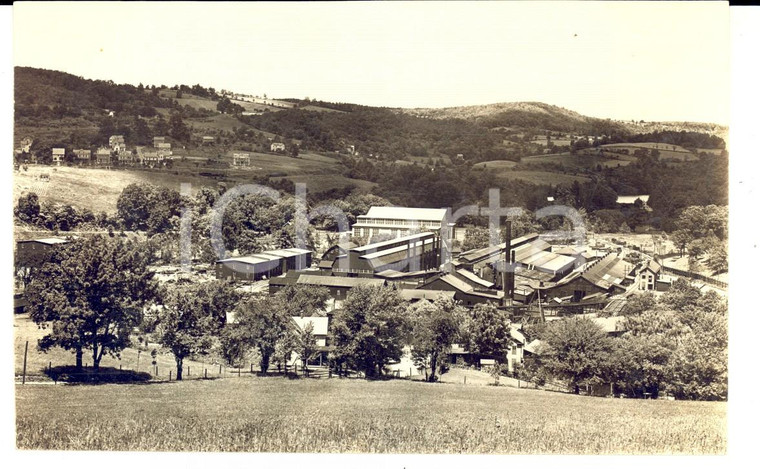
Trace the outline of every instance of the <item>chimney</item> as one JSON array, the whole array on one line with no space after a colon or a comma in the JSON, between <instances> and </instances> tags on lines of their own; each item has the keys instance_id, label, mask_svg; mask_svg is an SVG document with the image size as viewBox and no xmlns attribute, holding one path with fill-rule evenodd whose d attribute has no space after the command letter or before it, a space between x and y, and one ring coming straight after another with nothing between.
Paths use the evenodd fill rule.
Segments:
<instances>
[{"instance_id":1,"label":"chimney","mask_svg":"<svg viewBox=\"0 0 760 469\"><path fill-rule=\"evenodd\" d=\"M505 297L514 298L514 254L511 249L512 240L511 229L512 222L508 220L505 223L505 239L504 262L504 269L502 272L502 288L505 293Z\"/></svg>"}]
</instances>

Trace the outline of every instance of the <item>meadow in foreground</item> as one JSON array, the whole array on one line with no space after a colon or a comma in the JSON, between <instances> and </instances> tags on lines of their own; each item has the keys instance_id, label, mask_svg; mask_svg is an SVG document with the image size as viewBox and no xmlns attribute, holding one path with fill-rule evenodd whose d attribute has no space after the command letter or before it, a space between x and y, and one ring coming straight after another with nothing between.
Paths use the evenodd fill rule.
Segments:
<instances>
[{"instance_id":1,"label":"meadow in foreground","mask_svg":"<svg viewBox=\"0 0 760 469\"><path fill-rule=\"evenodd\" d=\"M298 379L248 377L132 385L66 386L16 386L17 446L21 449L167 451L330 452L595 454L668 453L726 453L726 404L722 402L696 402L606 399L501 387L434 384L396 380L376 382L350 379Z\"/></svg>"}]
</instances>

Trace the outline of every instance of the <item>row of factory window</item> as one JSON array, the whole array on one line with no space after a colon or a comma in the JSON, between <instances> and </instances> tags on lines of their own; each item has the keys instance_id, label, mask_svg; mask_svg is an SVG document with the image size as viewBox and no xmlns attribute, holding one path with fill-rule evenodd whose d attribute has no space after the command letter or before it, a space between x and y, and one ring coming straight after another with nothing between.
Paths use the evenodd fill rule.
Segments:
<instances>
[{"instance_id":1,"label":"row of factory window","mask_svg":"<svg viewBox=\"0 0 760 469\"><path fill-rule=\"evenodd\" d=\"M423 227L428 228L440 228L441 224L440 222L428 221L400 220L386 219L361 219L360 222L364 224L389 225L398 226Z\"/></svg>"}]
</instances>

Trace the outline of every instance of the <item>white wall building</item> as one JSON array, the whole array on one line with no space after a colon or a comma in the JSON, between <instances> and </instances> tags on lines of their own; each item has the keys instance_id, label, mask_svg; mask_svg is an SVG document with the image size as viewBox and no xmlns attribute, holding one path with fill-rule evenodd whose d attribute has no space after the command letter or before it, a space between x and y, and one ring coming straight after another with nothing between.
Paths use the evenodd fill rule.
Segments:
<instances>
[{"instance_id":1,"label":"white wall building","mask_svg":"<svg viewBox=\"0 0 760 469\"><path fill-rule=\"evenodd\" d=\"M388 234L394 237L402 237L419 232L428 231L439 232L446 217L447 209L395 207L378 207L372 206L366 215L359 215L356 222L352 228L352 235L358 237L370 237L383 234Z\"/></svg>"}]
</instances>

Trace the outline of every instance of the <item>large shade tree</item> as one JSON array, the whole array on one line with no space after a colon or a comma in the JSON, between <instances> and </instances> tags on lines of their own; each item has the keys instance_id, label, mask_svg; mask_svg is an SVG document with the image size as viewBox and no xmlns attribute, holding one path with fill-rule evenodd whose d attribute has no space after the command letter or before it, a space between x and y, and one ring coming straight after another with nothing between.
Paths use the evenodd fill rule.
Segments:
<instances>
[{"instance_id":1,"label":"large shade tree","mask_svg":"<svg viewBox=\"0 0 760 469\"><path fill-rule=\"evenodd\" d=\"M344 364L353 369L360 370L368 377L377 377L382 373L384 366L390 362L401 358L405 341L409 336L409 323L405 303L396 290L387 286L361 285L353 288L348 295L343 308L336 313L331 333L334 346L333 357L338 365Z\"/></svg>"},{"instance_id":2,"label":"large shade tree","mask_svg":"<svg viewBox=\"0 0 760 469\"><path fill-rule=\"evenodd\" d=\"M81 369L83 354L88 349L92 354L93 368L97 370L104 354L116 355L130 344L130 332L141 320L143 305L150 300L155 290L151 272L147 268L149 257L148 251L142 244L101 236L76 240L60 248L32 280L26 292L30 305L31 319L50 332L39 341L38 347L43 351L58 346L75 353L77 369Z\"/></svg>"},{"instance_id":3,"label":"large shade tree","mask_svg":"<svg viewBox=\"0 0 760 469\"><path fill-rule=\"evenodd\" d=\"M465 308L457 304L453 299L442 296L432 302L422 301L409 306L409 314L412 325L412 337L411 341L412 355L416 363L431 370L427 380L432 382L436 381L441 359L450 351L453 343L460 338L461 327L464 322L467 312Z\"/></svg>"},{"instance_id":4,"label":"large shade tree","mask_svg":"<svg viewBox=\"0 0 760 469\"><path fill-rule=\"evenodd\" d=\"M157 336L159 343L171 351L175 358L177 369L176 380L182 380L183 360L190 356L208 351L213 342L212 337L221 331L226 319L226 313L232 309L240 296L229 282L214 281L199 284L165 286L160 295L162 304L160 309L157 326Z\"/></svg>"}]
</instances>

